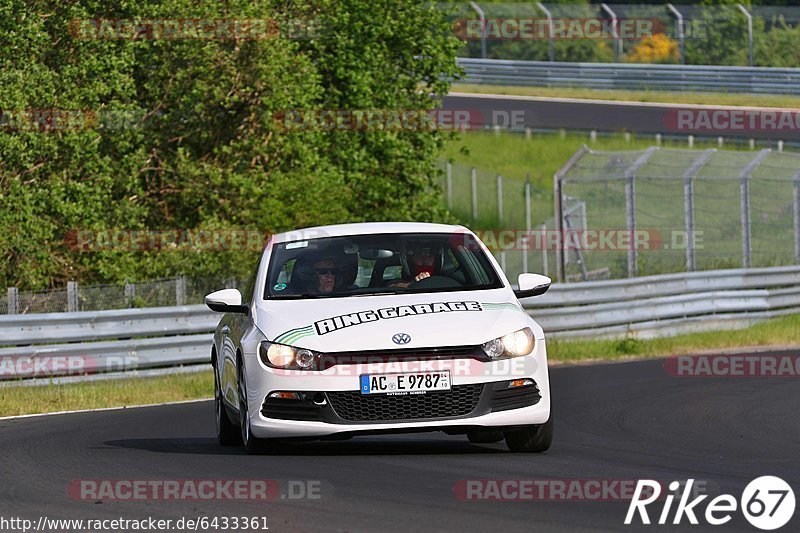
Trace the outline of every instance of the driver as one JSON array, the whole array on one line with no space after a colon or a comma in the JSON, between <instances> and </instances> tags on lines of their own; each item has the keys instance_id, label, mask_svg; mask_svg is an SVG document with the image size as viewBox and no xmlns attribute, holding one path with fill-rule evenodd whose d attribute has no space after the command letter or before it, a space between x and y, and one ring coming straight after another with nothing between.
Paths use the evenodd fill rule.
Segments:
<instances>
[{"instance_id":1,"label":"driver","mask_svg":"<svg viewBox=\"0 0 800 533\"><path fill-rule=\"evenodd\" d=\"M390 286L397 287L409 287L412 283L417 282L437 274L441 268L443 259L443 250L441 244L434 241L413 241L404 244L401 253L401 262L403 269L403 278L390 284Z\"/></svg>"}]
</instances>

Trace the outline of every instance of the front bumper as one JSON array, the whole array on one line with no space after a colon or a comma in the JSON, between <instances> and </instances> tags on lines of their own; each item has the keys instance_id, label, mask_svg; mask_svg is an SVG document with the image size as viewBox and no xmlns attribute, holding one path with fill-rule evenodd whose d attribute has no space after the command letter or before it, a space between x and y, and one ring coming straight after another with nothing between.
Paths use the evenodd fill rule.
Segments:
<instances>
[{"instance_id":1,"label":"front bumper","mask_svg":"<svg viewBox=\"0 0 800 533\"><path fill-rule=\"evenodd\" d=\"M251 429L254 436L261 438L318 437L366 433L430 431L439 430L456 433L481 427L498 428L545 423L550 417L550 393L544 340L537 340L534 352L527 356L488 362L467 358L450 358L438 360L411 359L396 361L339 365L322 372L296 371L281 371L264 366L256 356L247 357L246 363ZM405 396L361 395L359 391L360 374L450 370L452 387L450 391ZM291 400L267 398L274 391L299 392L302 400ZM508 390L509 381L529 377L535 384Z\"/></svg>"}]
</instances>

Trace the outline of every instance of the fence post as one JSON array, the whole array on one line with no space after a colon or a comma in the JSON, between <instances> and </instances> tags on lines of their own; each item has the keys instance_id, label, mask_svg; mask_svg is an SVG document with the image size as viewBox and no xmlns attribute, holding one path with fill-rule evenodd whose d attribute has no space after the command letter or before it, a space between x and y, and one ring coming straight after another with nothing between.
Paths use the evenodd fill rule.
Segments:
<instances>
[{"instance_id":1,"label":"fence post","mask_svg":"<svg viewBox=\"0 0 800 533\"><path fill-rule=\"evenodd\" d=\"M181 275L176 278L176 283L175 287L176 291L176 305L179 306L185 305L186 281L185 276Z\"/></svg>"},{"instance_id":2,"label":"fence post","mask_svg":"<svg viewBox=\"0 0 800 533\"><path fill-rule=\"evenodd\" d=\"M548 271L547 243L547 238L546 234L547 230L546 224L542 224L540 228L541 229L542 239L541 243L542 249L542 259L543 275L549 276Z\"/></svg>"},{"instance_id":3,"label":"fence post","mask_svg":"<svg viewBox=\"0 0 800 533\"><path fill-rule=\"evenodd\" d=\"M126 283L124 287L125 306L129 308L133 306L133 302L135 298L136 289L135 291L135 285L130 283Z\"/></svg>"},{"instance_id":4,"label":"fence post","mask_svg":"<svg viewBox=\"0 0 800 533\"><path fill-rule=\"evenodd\" d=\"M748 41L748 52L749 66L754 66L753 49L753 31L752 16L743 5L739 3L737 5L739 9L744 15L747 21Z\"/></svg>"},{"instance_id":5,"label":"fence post","mask_svg":"<svg viewBox=\"0 0 800 533\"><path fill-rule=\"evenodd\" d=\"M690 272L696 270L695 244L694 198L693 187L693 182L696 175L716 150L712 148L705 151L694 161L684 175L684 210L686 241L686 270Z\"/></svg>"},{"instance_id":6,"label":"fence post","mask_svg":"<svg viewBox=\"0 0 800 533\"><path fill-rule=\"evenodd\" d=\"M536 2L536 6L541 9L544 15L547 20L547 35L550 42L550 46L549 55L551 64L556 60L556 55L555 34L553 30L553 16L547 8L540 2Z\"/></svg>"},{"instance_id":7,"label":"fence post","mask_svg":"<svg viewBox=\"0 0 800 533\"><path fill-rule=\"evenodd\" d=\"M557 276L556 281L566 281L565 268L566 262L565 258L566 254L566 248L564 244L564 223L562 179L567 173L586 153L590 152L589 148L584 143L579 150L574 153L564 166L557 171L554 175L554 214L555 230L557 234L556 240L557 242L555 251Z\"/></svg>"},{"instance_id":8,"label":"fence post","mask_svg":"<svg viewBox=\"0 0 800 533\"><path fill-rule=\"evenodd\" d=\"M476 221L478 216L477 191L477 171L474 166L471 170L471 190L472 212L472 217L473 221Z\"/></svg>"},{"instance_id":9,"label":"fence post","mask_svg":"<svg viewBox=\"0 0 800 533\"><path fill-rule=\"evenodd\" d=\"M682 15L671 3L667 3L667 8L675 15L678 26L677 30L679 41L680 60L680 64L685 64L685 39L684 20Z\"/></svg>"},{"instance_id":10,"label":"fence post","mask_svg":"<svg viewBox=\"0 0 800 533\"><path fill-rule=\"evenodd\" d=\"M793 182L793 204L794 226L794 234L795 256L796 263L800 265L800 171L794 175Z\"/></svg>"},{"instance_id":11,"label":"fence post","mask_svg":"<svg viewBox=\"0 0 800 533\"><path fill-rule=\"evenodd\" d=\"M638 273L638 251L636 247L635 231L636 227L635 212L635 204L634 181L637 172L646 164L648 160L655 151L660 149L655 146L651 146L642 153L625 171L624 176L626 180L625 189L626 215L627 230L629 234L631 244L628 251L627 264L627 269L628 277L635 277Z\"/></svg>"},{"instance_id":12,"label":"fence post","mask_svg":"<svg viewBox=\"0 0 800 533\"><path fill-rule=\"evenodd\" d=\"M753 172L771 151L771 149L763 149L747 165L742 171L740 176L741 180L741 223L743 264L743 268L749 268L751 265L751 229L750 212L749 183L750 177Z\"/></svg>"},{"instance_id":13,"label":"fence post","mask_svg":"<svg viewBox=\"0 0 800 533\"><path fill-rule=\"evenodd\" d=\"M481 55L482 59L487 59L486 34L486 22L485 15L482 9L473 1L469 2L469 4L478 14L481 26Z\"/></svg>"},{"instance_id":14,"label":"fence post","mask_svg":"<svg viewBox=\"0 0 800 533\"><path fill-rule=\"evenodd\" d=\"M528 259L529 241L531 237L531 210L530 187L530 173L528 172L526 176L526 181L524 190L525 198L525 210L526 232L526 237L523 241L522 270L524 272L528 272Z\"/></svg>"},{"instance_id":15,"label":"fence post","mask_svg":"<svg viewBox=\"0 0 800 533\"><path fill-rule=\"evenodd\" d=\"M7 313L10 315L14 315L19 314L19 293L18 288L14 287L8 287L7 292Z\"/></svg>"},{"instance_id":16,"label":"fence post","mask_svg":"<svg viewBox=\"0 0 800 533\"><path fill-rule=\"evenodd\" d=\"M625 191L626 219L627 230L630 236L630 243L636 242L633 238L636 225L635 218L635 209L634 176L631 175L626 178ZM628 248L627 269L628 277L635 277L637 274L637 251L633 245Z\"/></svg>"},{"instance_id":17,"label":"fence post","mask_svg":"<svg viewBox=\"0 0 800 533\"><path fill-rule=\"evenodd\" d=\"M503 220L503 177L499 174L497 176L497 196L498 218L498 223L502 228Z\"/></svg>"},{"instance_id":18,"label":"fence post","mask_svg":"<svg viewBox=\"0 0 800 533\"><path fill-rule=\"evenodd\" d=\"M450 161L446 161L446 180L447 202L448 210L452 209L452 165Z\"/></svg>"},{"instance_id":19,"label":"fence post","mask_svg":"<svg viewBox=\"0 0 800 533\"><path fill-rule=\"evenodd\" d=\"M67 281L67 312L74 312L78 311L78 285L76 281Z\"/></svg>"}]
</instances>

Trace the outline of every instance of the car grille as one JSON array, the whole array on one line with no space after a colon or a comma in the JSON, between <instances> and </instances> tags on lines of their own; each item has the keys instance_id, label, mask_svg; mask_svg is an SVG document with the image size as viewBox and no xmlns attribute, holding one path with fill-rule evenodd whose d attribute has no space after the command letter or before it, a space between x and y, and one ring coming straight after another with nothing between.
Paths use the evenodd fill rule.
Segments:
<instances>
[{"instance_id":1,"label":"car grille","mask_svg":"<svg viewBox=\"0 0 800 533\"><path fill-rule=\"evenodd\" d=\"M358 391L328 392L327 396L336 414L344 420L359 422L413 420L447 418L463 416L470 413L476 408L483 390L483 384L455 385L450 391L434 392L401 396L397 395L363 395Z\"/></svg>"}]
</instances>

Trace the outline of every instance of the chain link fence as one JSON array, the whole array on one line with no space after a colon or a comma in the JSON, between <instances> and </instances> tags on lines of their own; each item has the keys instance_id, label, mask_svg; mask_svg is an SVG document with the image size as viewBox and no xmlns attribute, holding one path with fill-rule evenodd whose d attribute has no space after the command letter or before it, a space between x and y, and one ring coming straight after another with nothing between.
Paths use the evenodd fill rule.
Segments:
<instances>
[{"instance_id":1,"label":"chain link fence","mask_svg":"<svg viewBox=\"0 0 800 533\"><path fill-rule=\"evenodd\" d=\"M435 4L448 13L456 31L465 43L459 53L460 57L513 60L582 62L631 62L730 65L752 65L759 61L763 66L796 66L772 63L776 60L767 56L771 44L788 39L800 20L800 6L790 6L661 4L657 5L630 4L523 2L479 2L444 2ZM657 35L667 38L670 46L667 55L651 56L636 48L643 40ZM630 27L640 28L631 34Z\"/></svg>"},{"instance_id":2,"label":"chain link fence","mask_svg":"<svg viewBox=\"0 0 800 533\"><path fill-rule=\"evenodd\" d=\"M716 150L651 149L622 152L595 152L584 146L556 176L558 230L565 238L558 260L558 279L587 279L587 272L606 270L611 278L724 268L783 266L800 263L800 155L766 149L753 153ZM581 231L575 231L574 212L569 205L577 200L585 207Z\"/></svg>"},{"instance_id":3,"label":"chain link fence","mask_svg":"<svg viewBox=\"0 0 800 533\"><path fill-rule=\"evenodd\" d=\"M221 288L239 288L245 284L240 280L230 279L192 279L181 277L120 285L105 284L91 285L81 285L75 282L68 282L67 288L38 291L22 291L12 287L0 295L0 314L22 314L109 310L129 308L162 307L180 305L202 304L205 295Z\"/></svg>"}]
</instances>

